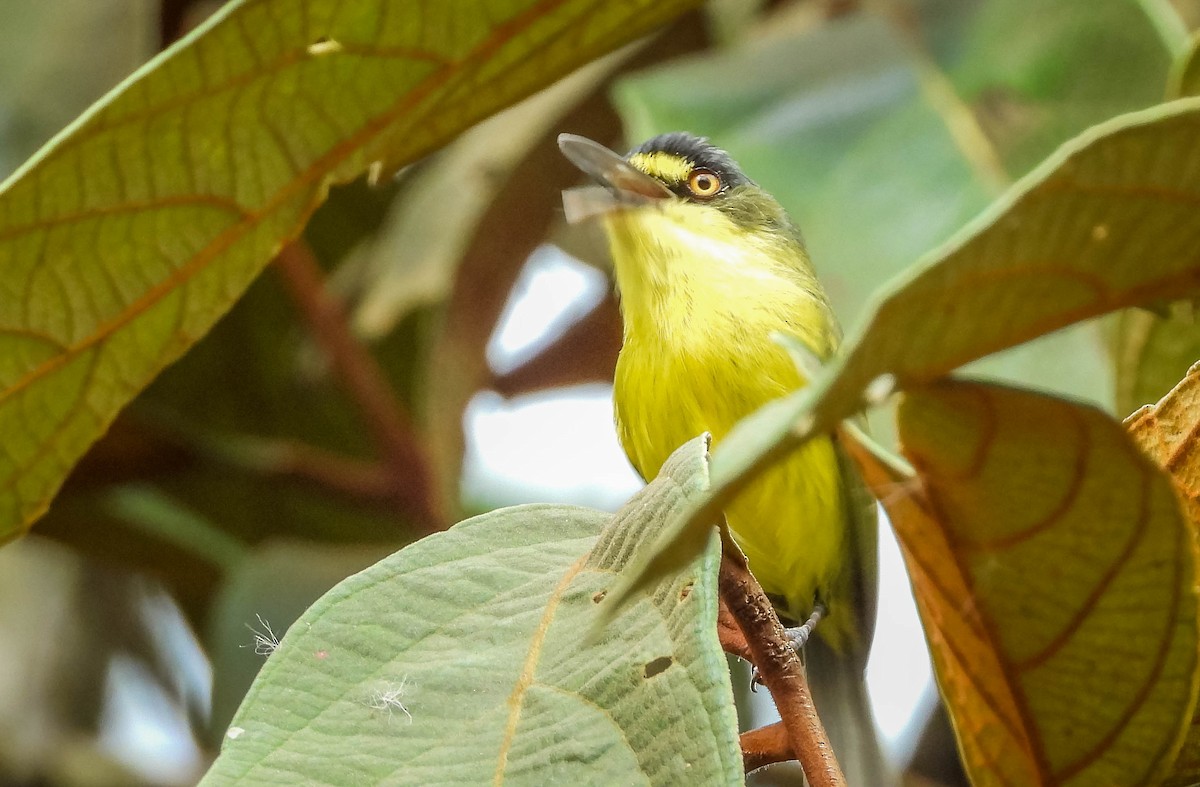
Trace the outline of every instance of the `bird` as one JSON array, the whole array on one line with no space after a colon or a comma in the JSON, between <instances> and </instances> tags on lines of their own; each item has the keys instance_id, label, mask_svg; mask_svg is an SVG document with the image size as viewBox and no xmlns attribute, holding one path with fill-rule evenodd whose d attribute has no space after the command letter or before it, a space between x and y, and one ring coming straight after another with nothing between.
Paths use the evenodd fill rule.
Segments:
<instances>
[{"instance_id":1,"label":"bird","mask_svg":"<svg viewBox=\"0 0 1200 787\"><path fill-rule=\"evenodd\" d=\"M739 421L764 405L806 385L810 381L779 338L787 335L823 363L833 356L841 337L838 321L813 267L802 234L777 199L748 177L728 153L702 137L684 131L657 135L623 156L585 137L562 133L557 140L564 155L596 183L592 188L563 194L569 222L598 217L608 241L624 331L614 377L614 409L619 440L634 469L649 482L675 448L707 431L715 449ZM803 651L816 706L851 785L881 785L889 782L865 691L864 672L874 625L877 572L875 505L833 436L819 436L801 445L746 486L723 510L728 530L783 621L794 625L794 644Z\"/></svg>"}]
</instances>

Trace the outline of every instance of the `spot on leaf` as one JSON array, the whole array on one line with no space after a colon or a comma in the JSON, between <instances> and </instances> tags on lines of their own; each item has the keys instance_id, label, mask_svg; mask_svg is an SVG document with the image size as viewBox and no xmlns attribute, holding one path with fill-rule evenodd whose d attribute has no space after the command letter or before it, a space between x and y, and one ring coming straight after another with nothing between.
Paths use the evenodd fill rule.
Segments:
<instances>
[{"instance_id":1,"label":"spot on leaf","mask_svg":"<svg viewBox=\"0 0 1200 787\"><path fill-rule=\"evenodd\" d=\"M644 670L644 678L648 680L665 671L673 664L673 658L669 656L663 656L654 659L646 664Z\"/></svg>"}]
</instances>

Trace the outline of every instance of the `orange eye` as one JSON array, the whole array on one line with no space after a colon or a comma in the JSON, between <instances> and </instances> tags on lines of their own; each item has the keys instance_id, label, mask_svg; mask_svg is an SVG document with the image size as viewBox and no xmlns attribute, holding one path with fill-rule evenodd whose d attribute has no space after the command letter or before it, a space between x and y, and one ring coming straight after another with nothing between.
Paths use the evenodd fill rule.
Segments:
<instances>
[{"instance_id":1,"label":"orange eye","mask_svg":"<svg viewBox=\"0 0 1200 787\"><path fill-rule=\"evenodd\" d=\"M714 197L720 192L722 185L720 177L713 171L706 169L699 168L692 171L688 180L688 187L691 193L697 198L706 199Z\"/></svg>"}]
</instances>

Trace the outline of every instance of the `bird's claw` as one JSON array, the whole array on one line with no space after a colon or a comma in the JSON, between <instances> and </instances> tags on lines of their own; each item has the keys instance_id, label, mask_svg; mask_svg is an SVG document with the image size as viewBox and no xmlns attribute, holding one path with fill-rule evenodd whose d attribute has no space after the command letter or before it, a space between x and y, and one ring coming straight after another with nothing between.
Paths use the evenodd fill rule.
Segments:
<instances>
[{"instance_id":1,"label":"bird's claw","mask_svg":"<svg viewBox=\"0 0 1200 787\"><path fill-rule=\"evenodd\" d=\"M803 650L820 620L826 613L825 607L817 602L809 619L802 625L784 630L788 646L797 656L801 656ZM765 684L758 666L753 666L750 687L752 693L756 693L758 686Z\"/></svg>"}]
</instances>

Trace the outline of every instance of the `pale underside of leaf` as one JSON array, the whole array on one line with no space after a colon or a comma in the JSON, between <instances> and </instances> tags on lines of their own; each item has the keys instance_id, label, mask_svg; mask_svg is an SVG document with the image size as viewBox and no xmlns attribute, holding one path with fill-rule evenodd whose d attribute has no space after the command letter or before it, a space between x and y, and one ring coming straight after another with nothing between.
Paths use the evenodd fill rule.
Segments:
<instances>
[{"instance_id":1,"label":"pale underside of leaf","mask_svg":"<svg viewBox=\"0 0 1200 787\"><path fill-rule=\"evenodd\" d=\"M975 785L1149 783L1160 777L1177 753L1196 699L1197 607L1194 540L1170 481L1135 448L1118 424L1099 411L1036 394L975 383L944 381L911 390L898 411L902 443L919 476L906 478L861 449L854 452L869 483L888 510L904 554L942 688Z\"/></svg>"},{"instance_id":2,"label":"pale underside of leaf","mask_svg":"<svg viewBox=\"0 0 1200 787\"><path fill-rule=\"evenodd\" d=\"M310 0L233 2L197 31L134 75L37 155L0 189L0 458L0 540L16 535L44 509L71 465L138 391L209 329L285 242L296 235L331 183L348 181L382 160L385 171L421 156L465 127L544 86L566 72L666 21L693 3L682 0L610 4L592 0L508 0L482 10L456 3Z\"/></svg>"},{"instance_id":3,"label":"pale underside of leaf","mask_svg":"<svg viewBox=\"0 0 1200 787\"><path fill-rule=\"evenodd\" d=\"M576 507L526 506L486 514L411 546L336 587L290 630L248 694L207 783L301 779L308 783L496 783L529 784L740 783L741 763L729 676L715 633L718 539L712 538L699 558L637 600L591 648L580 644L616 574L659 531L670 514L706 487L704 444L697 439L675 453L658 478L614 517ZM378 708L380 692L392 692L405 711Z\"/></svg>"}]
</instances>

